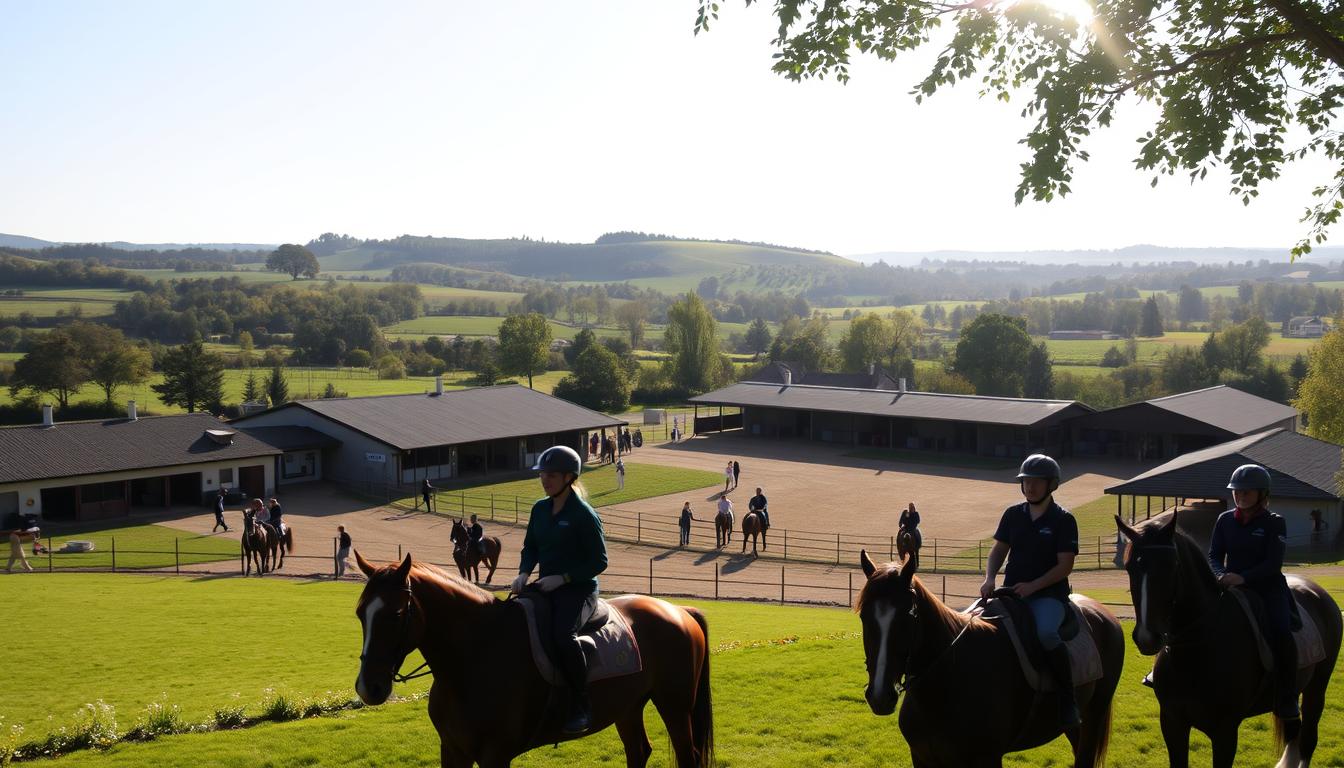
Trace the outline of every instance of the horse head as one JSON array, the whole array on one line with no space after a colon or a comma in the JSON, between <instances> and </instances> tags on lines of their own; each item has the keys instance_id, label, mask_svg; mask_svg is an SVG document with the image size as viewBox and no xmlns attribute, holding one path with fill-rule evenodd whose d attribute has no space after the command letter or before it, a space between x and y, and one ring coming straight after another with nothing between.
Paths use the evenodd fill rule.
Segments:
<instances>
[{"instance_id":1,"label":"horse head","mask_svg":"<svg viewBox=\"0 0 1344 768\"><path fill-rule=\"evenodd\" d=\"M911 582L918 567L918 555L912 552L898 563L875 565L864 549L860 559L867 581L860 593L856 606L862 625L865 660L869 678L864 695L874 714L885 716L895 712L901 691L896 683L904 679L907 665L917 639L916 626L919 607Z\"/></svg>"},{"instance_id":2,"label":"horse head","mask_svg":"<svg viewBox=\"0 0 1344 768\"><path fill-rule=\"evenodd\" d=\"M244 532L249 535L254 531L255 523L255 514L252 510L248 509L243 511L244 525Z\"/></svg>"},{"instance_id":3,"label":"horse head","mask_svg":"<svg viewBox=\"0 0 1344 768\"><path fill-rule=\"evenodd\" d=\"M1135 611L1136 621L1132 636L1136 646L1144 655L1154 655L1161 649L1172 630L1177 599L1181 591L1182 552L1178 545L1179 536L1176 527L1176 517L1173 513L1171 520L1159 525L1148 525L1136 528L1129 526L1117 515L1116 520L1119 531L1128 541L1125 556L1125 567L1129 577L1131 597Z\"/></svg>"},{"instance_id":4,"label":"horse head","mask_svg":"<svg viewBox=\"0 0 1344 768\"><path fill-rule=\"evenodd\" d=\"M357 605L356 614L364 628L360 670L354 688L364 704L376 705L385 702L391 693L393 680L406 656L419 645L424 633L424 622L411 589L412 558L408 553L400 565L377 567L368 562L356 551L356 563L368 580Z\"/></svg>"},{"instance_id":5,"label":"horse head","mask_svg":"<svg viewBox=\"0 0 1344 768\"><path fill-rule=\"evenodd\" d=\"M454 552L463 551L469 538L465 527L461 520L454 519L450 535L450 540L454 545Z\"/></svg>"}]
</instances>

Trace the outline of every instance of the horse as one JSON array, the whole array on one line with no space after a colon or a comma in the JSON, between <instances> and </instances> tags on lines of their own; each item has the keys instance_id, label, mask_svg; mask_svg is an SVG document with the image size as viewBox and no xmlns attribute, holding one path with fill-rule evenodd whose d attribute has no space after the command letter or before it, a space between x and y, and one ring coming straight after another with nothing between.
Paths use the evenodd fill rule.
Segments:
<instances>
[{"instance_id":1,"label":"horse","mask_svg":"<svg viewBox=\"0 0 1344 768\"><path fill-rule=\"evenodd\" d=\"M745 553L748 537L751 537L753 557L757 556L756 544L759 537L761 544L761 548L766 550L764 518L759 512L752 511L745 515L742 521L743 553Z\"/></svg>"},{"instance_id":2,"label":"horse","mask_svg":"<svg viewBox=\"0 0 1344 768\"><path fill-rule=\"evenodd\" d=\"M250 575L254 558L256 562L258 576L263 575L268 568L270 561L270 552L273 546L269 531L255 521L255 513L251 510L245 510L243 514L244 520L244 530L242 538L242 548L245 558L245 575Z\"/></svg>"},{"instance_id":3,"label":"horse","mask_svg":"<svg viewBox=\"0 0 1344 768\"><path fill-rule=\"evenodd\" d=\"M1002 627L950 609L916 577L920 557L916 551L896 563L876 565L863 550L859 559L867 579L854 606L861 619L868 680L864 695L873 713L883 717L895 712L902 691L906 695L899 714L899 727L910 748L912 764L917 768L1000 768L1005 753L1029 749L1051 741L1065 731L1058 722L1055 694L1033 692L1022 671L1011 639ZM1094 599L1075 599L1097 644L1104 671L1103 678L1075 689L1083 725L1065 732L1073 750L1075 768L1102 766L1110 737L1112 700L1120 677L1125 652L1123 632L1116 618Z\"/></svg>"},{"instance_id":4,"label":"horse","mask_svg":"<svg viewBox=\"0 0 1344 768\"><path fill-rule=\"evenodd\" d=\"M514 600L499 600L486 590L432 566L413 562L409 553L400 564L375 567L355 551L356 564L368 578L355 612L363 627L363 649L355 690L366 705L382 704L390 696L393 682L409 679L396 673L407 655L418 648L435 679L429 694L428 714L440 736L440 765L455 768L504 768L525 751L571 738L560 732L564 712L555 690L542 678L532 660L524 609ZM627 618L643 655L642 672L593 682L589 687L593 714L591 734L614 723L625 748L627 766L644 767L652 752L643 721L643 708L651 699L666 725L678 768L697 768L713 764L713 730L707 621L699 609L676 606L652 597L633 595L610 599L609 606Z\"/></svg>"},{"instance_id":5,"label":"horse","mask_svg":"<svg viewBox=\"0 0 1344 768\"><path fill-rule=\"evenodd\" d=\"M1239 726L1244 717L1270 712L1273 704L1273 675L1260 667L1253 631L1244 611L1230 596L1224 599L1206 555L1193 540L1177 529L1175 514L1168 522L1132 528L1117 516L1117 526L1128 541L1124 558L1137 619L1132 639L1143 655L1156 655L1153 682L1159 705L1161 728L1172 768L1188 766L1190 728L1197 728L1210 738L1214 768L1231 768L1236 755ZM1301 577L1288 577L1289 590L1318 626L1326 653L1324 660L1298 673L1302 692L1300 725L1274 719L1276 738L1284 746L1278 768L1304 768L1309 765L1318 741L1318 727L1324 709L1326 690L1339 653L1344 627L1337 603L1318 585Z\"/></svg>"},{"instance_id":6,"label":"horse","mask_svg":"<svg viewBox=\"0 0 1344 768\"><path fill-rule=\"evenodd\" d=\"M918 553L922 546L922 534L917 527L908 527L902 526L899 529L896 541L896 556L903 557L911 553Z\"/></svg>"},{"instance_id":7,"label":"horse","mask_svg":"<svg viewBox=\"0 0 1344 768\"><path fill-rule=\"evenodd\" d=\"M273 566L272 570L278 570L283 566L286 553L293 554L294 537L292 526L286 523L283 534L273 535L270 547L270 555Z\"/></svg>"},{"instance_id":8,"label":"horse","mask_svg":"<svg viewBox=\"0 0 1344 768\"><path fill-rule=\"evenodd\" d=\"M730 543L733 526L733 513L730 511L719 511L715 517L716 541L716 548L722 548Z\"/></svg>"},{"instance_id":9,"label":"horse","mask_svg":"<svg viewBox=\"0 0 1344 768\"><path fill-rule=\"evenodd\" d=\"M467 578L470 571L473 581L479 582L479 564L484 561L489 569L484 583L489 583L496 569L502 548L499 537L488 536L482 538L485 550L485 555L470 545L470 538L466 528L460 520L454 520L449 540L454 544L453 557L462 578Z\"/></svg>"}]
</instances>

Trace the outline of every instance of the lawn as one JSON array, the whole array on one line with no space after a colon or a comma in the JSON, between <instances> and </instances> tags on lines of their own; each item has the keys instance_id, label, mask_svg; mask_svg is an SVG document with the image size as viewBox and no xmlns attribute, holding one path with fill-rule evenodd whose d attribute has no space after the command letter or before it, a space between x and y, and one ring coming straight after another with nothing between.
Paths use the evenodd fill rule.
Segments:
<instances>
[{"instance_id":1,"label":"lawn","mask_svg":"<svg viewBox=\"0 0 1344 768\"><path fill-rule=\"evenodd\" d=\"M66 721L66 713L100 696L117 705L118 723L125 730L148 705L164 695L190 719L204 719L215 707L241 704L254 712L269 685L300 695L348 694L357 668L360 629L351 612L360 585L231 579L204 581L82 575L31 578L23 585L35 620L13 651L41 662L41 673L14 676L0 694L0 715L29 726L25 738ZM679 601L703 607L710 628L717 759L720 766L910 766L910 759L894 718L874 718L861 697L866 678L858 622L847 610ZM50 763L58 768L159 765L274 766L304 765L437 766L437 738L421 700L347 712L334 716L238 730L165 737L153 742L119 745L106 752L79 752ZM1138 682L1151 663L1128 644L1125 668L1117 695L1108 766L1155 768L1167 765L1152 693ZM623 753L613 728L579 741L535 750L513 763L524 768L623 765ZM1315 764L1329 766L1344 763L1344 712L1339 703L1344 677L1337 668ZM1268 718L1258 717L1241 727L1239 767L1260 766L1274 762ZM1064 740L1006 759L1007 766L1057 766L1071 764ZM644 714L653 748L651 766L670 765L666 734L651 706ZM1194 765L1209 764L1209 742L1196 732L1191 740ZM140 610L136 623L120 620L128 603ZM298 631L303 631L302 644L280 641ZM0 590L17 590L11 579L0 581ZM397 688L400 694L423 689L414 684ZM51 685L51 676L62 673L61 685Z\"/></svg>"},{"instance_id":2,"label":"lawn","mask_svg":"<svg viewBox=\"0 0 1344 768\"><path fill-rule=\"evenodd\" d=\"M54 569L91 568L110 568L113 564L113 549L115 540L115 564L118 569L171 568L176 562L185 565L236 559L239 555L238 542L229 539L194 535L176 529L154 525L127 525L113 528L101 527L83 532L78 528L51 537L53 551L49 562ZM94 551L87 553L56 553L69 539L94 542ZM49 558L44 555L33 557L29 548L29 559L34 568L47 570ZM179 554L175 561L175 546Z\"/></svg>"},{"instance_id":3,"label":"lawn","mask_svg":"<svg viewBox=\"0 0 1344 768\"><path fill-rule=\"evenodd\" d=\"M614 465L609 464L585 469L580 479L588 493L588 500L595 508L719 485L724 481L722 473L626 461L626 480L624 489L617 491ZM446 511L456 503L455 499L462 494L476 500L492 497L511 512L516 498L520 510L528 509L531 503L543 497L538 480L529 478L523 480L479 485L443 492L439 498Z\"/></svg>"}]
</instances>

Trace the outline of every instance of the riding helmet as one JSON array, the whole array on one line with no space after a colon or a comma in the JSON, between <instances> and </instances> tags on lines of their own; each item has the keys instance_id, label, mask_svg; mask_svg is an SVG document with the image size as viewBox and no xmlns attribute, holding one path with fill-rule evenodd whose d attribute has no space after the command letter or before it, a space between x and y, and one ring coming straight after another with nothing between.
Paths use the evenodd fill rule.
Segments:
<instances>
[{"instance_id":1,"label":"riding helmet","mask_svg":"<svg viewBox=\"0 0 1344 768\"><path fill-rule=\"evenodd\" d=\"M1269 473L1263 466L1256 464L1244 464L1235 469L1226 488L1232 490L1258 490L1268 494L1271 489L1271 477Z\"/></svg>"},{"instance_id":2,"label":"riding helmet","mask_svg":"<svg viewBox=\"0 0 1344 768\"><path fill-rule=\"evenodd\" d=\"M1043 478L1058 481L1061 476L1061 471L1058 463L1048 455L1042 454L1032 454L1023 461L1016 479L1020 480L1024 478Z\"/></svg>"},{"instance_id":3,"label":"riding helmet","mask_svg":"<svg viewBox=\"0 0 1344 768\"><path fill-rule=\"evenodd\" d=\"M560 445L549 448L540 454L532 468L533 471L570 473L578 476L582 471L582 460L577 452L567 446Z\"/></svg>"}]
</instances>

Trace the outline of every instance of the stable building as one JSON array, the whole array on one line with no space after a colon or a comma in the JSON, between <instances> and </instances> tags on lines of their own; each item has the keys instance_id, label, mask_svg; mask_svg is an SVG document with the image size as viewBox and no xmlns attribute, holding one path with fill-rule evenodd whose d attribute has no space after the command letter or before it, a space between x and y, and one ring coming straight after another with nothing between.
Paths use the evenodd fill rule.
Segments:
<instances>
[{"instance_id":1,"label":"stable building","mask_svg":"<svg viewBox=\"0 0 1344 768\"><path fill-rule=\"evenodd\" d=\"M586 436L591 432L607 433L629 423L519 385L512 385L444 391L440 379L433 393L293 401L260 413L244 416L230 423L241 431L284 447L283 475L291 466L290 455L314 457L297 460L297 466L312 466L308 479L322 476L335 481L371 486L416 486L424 480L447 480L513 473L529 469L542 451L554 445L568 445L586 456ZM333 442L325 446L305 446L283 440L296 427L325 436Z\"/></svg>"},{"instance_id":2,"label":"stable building","mask_svg":"<svg viewBox=\"0 0 1344 768\"><path fill-rule=\"evenodd\" d=\"M690 399L696 407L696 433L740 427L745 435L764 438L803 439L870 447L958 452L985 456L1018 457L1037 451L1065 454L1069 443L1068 420L1094 411L1090 407L1074 401L960 395L908 391L901 380L896 391L743 381ZM741 416L699 416L700 406L740 407Z\"/></svg>"},{"instance_id":3,"label":"stable building","mask_svg":"<svg viewBox=\"0 0 1344 768\"><path fill-rule=\"evenodd\" d=\"M1223 385L1212 387L1113 408L1079 417L1073 424L1075 454L1150 461L1168 459L1245 436L1276 428L1291 432L1297 431L1299 414L1294 408Z\"/></svg>"},{"instance_id":4,"label":"stable building","mask_svg":"<svg viewBox=\"0 0 1344 768\"><path fill-rule=\"evenodd\" d=\"M1297 549L1308 547L1334 549L1344 526L1344 506L1336 479L1343 463L1341 446L1281 428L1275 428L1185 454L1117 485L1106 488L1105 493L1117 496L1117 514L1137 520L1178 508L1181 528L1205 540L1217 514L1231 507L1231 492L1225 488L1235 468L1251 462L1266 467L1272 478L1270 508L1286 519L1289 546ZM1153 500L1159 500L1155 510Z\"/></svg>"},{"instance_id":5,"label":"stable building","mask_svg":"<svg viewBox=\"0 0 1344 768\"><path fill-rule=\"evenodd\" d=\"M276 460L283 451L230 427L210 414L200 413L138 418L133 400L124 419L53 422L51 406L44 406L43 424L0 427L0 521L15 512L61 521L81 521L125 517L135 511L208 504L221 487L237 496L261 497L274 493Z\"/></svg>"}]
</instances>

